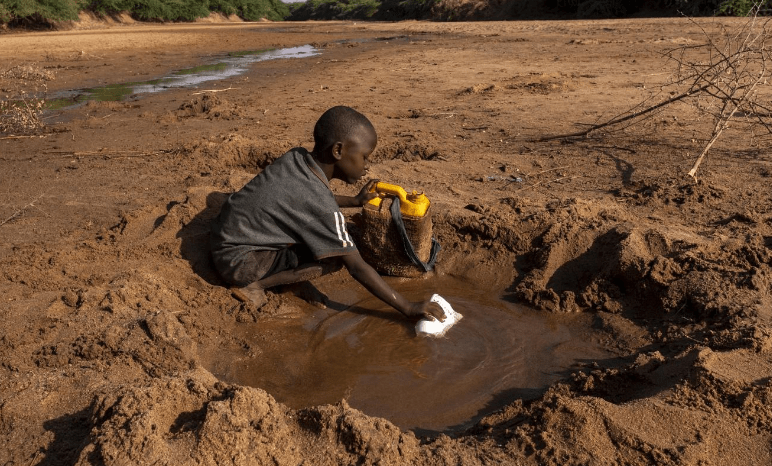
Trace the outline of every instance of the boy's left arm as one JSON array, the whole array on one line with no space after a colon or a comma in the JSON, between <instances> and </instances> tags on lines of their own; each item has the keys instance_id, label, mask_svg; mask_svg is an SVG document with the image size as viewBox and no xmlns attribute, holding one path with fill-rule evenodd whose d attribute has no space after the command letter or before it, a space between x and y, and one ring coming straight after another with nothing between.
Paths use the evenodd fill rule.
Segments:
<instances>
[{"instance_id":1,"label":"boy's left arm","mask_svg":"<svg viewBox=\"0 0 772 466\"><path fill-rule=\"evenodd\" d=\"M370 192L379 180L369 180L356 196L351 196L335 195L335 199L339 207L361 207L370 200L378 196L377 192Z\"/></svg>"},{"instance_id":2,"label":"boy's left arm","mask_svg":"<svg viewBox=\"0 0 772 466\"><path fill-rule=\"evenodd\" d=\"M433 317L441 321L445 320L444 311L438 306L428 300L416 302L409 301L385 282L373 268L362 259L361 254L357 253L341 256L341 260L352 277L383 302L392 306L406 317L416 319Z\"/></svg>"}]
</instances>

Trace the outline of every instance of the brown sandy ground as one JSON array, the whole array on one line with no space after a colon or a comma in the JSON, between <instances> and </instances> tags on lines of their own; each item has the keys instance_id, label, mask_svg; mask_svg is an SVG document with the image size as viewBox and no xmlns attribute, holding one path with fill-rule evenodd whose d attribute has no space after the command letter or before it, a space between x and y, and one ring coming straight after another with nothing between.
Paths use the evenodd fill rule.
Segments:
<instances>
[{"instance_id":1,"label":"brown sandy ground","mask_svg":"<svg viewBox=\"0 0 772 466\"><path fill-rule=\"evenodd\" d=\"M668 77L658 50L703 39L698 27L681 19L588 22L136 25L94 30L0 35L0 64L36 62L57 75L48 88L55 90L158 77L173 69L197 64L220 52L314 43L324 50L318 58L260 63L247 75L204 87L230 90L203 96L188 88L116 103L95 103L47 115L48 130L41 138L0 138L0 297L0 464L684 464L689 465L770 464L772 431L772 344L770 289L772 258L772 157L743 134L727 132L692 182L685 177L709 121L687 108L676 107L627 131L574 142L533 142L532 137L564 132L623 111ZM344 403L290 411L261 389L220 383L203 367L212 351L245 345L229 330L241 322L292 312L299 300L290 293L270 294L271 304L260 313L236 302L212 273L205 251L207 224L225 194L237 189L266 163L296 144L309 146L312 124L323 110L335 104L353 105L371 117L381 137L370 174L406 186L423 188L434 203L435 225L444 249L438 273L452 273L548 312L587 312L621 358L588 364L532 401L516 402L459 435L422 438L356 411ZM329 282L354 286L340 275Z\"/></svg>"}]
</instances>

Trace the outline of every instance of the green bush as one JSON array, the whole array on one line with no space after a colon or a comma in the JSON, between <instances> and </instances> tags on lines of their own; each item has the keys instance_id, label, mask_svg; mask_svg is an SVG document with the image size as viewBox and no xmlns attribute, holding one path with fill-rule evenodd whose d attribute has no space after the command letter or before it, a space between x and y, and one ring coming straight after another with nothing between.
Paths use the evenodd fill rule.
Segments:
<instances>
[{"instance_id":1,"label":"green bush","mask_svg":"<svg viewBox=\"0 0 772 466\"><path fill-rule=\"evenodd\" d=\"M78 14L88 1L80 0L0 0L0 22L6 23L23 22L27 21L34 22L48 22L52 21L73 20L78 19Z\"/></svg>"},{"instance_id":2,"label":"green bush","mask_svg":"<svg viewBox=\"0 0 772 466\"><path fill-rule=\"evenodd\" d=\"M563 18L600 18L627 17L641 14L655 13L660 15L678 16L682 15L691 16L711 16L717 14L722 0L651 0L644 2L637 0L533 0L533 2L520 2L516 5L531 5L531 11L527 12L522 7L513 9L521 15L531 18L553 15Z\"/></svg>"},{"instance_id":3,"label":"green bush","mask_svg":"<svg viewBox=\"0 0 772 466\"><path fill-rule=\"evenodd\" d=\"M132 6L132 2L125 0L94 0L89 3L87 9L100 14L105 14L116 13L122 11L128 11Z\"/></svg>"},{"instance_id":4,"label":"green bush","mask_svg":"<svg viewBox=\"0 0 772 466\"><path fill-rule=\"evenodd\" d=\"M209 16L210 11L219 11L226 15L236 14L246 20L255 21L264 17L276 21L283 20L289 13L289 7L280 0L0 0L0 23L48 23L56 21L77 19L79 11L87 10L102 14L108 14L127 11L136 19L147 21L192 21L197 18Z\"/></svg>"},{"instance_id":5,"label":"green bush","mask_svg":"<svg viewBox=\"0 0 772 466\"><path fill-rule=\"evenodd\" d=\"M208 16L211 11L217 11L227 15L235 14L246 20L255 21L264 17L275 22L285 19L299 20L360 19L398 20L403 19L456 19L465 17L463 10L443 8L442 0L307 0L303 3L286 4L279 0L0 0L0 24L40 24L49 25L55 21L76 20L80 10L88 10L101 14L110 14L128 10L135 19L147 21L189 21ZM649 2L641 2L633 0L536 0L537 11L569 17L622 17L636 14L644 8L651 10L683 14L688 16L719 15L746 16L757 2L753 0L653 0ZM772 0L762 0L762 14L772 9Z\"/></svg>"},{"instance_id":6,"label":"green bush","mask_svg":"<svg viewBox=\"0 0 772 466\"><path fill-rule=\"evenodd\" d=\"M304 3L299 5L291 5L289 20L314 20L333 19L337 20L352 19L370 19L378 10L380 3L378 0L308 0Z\"/></svg>"},{"instance_id":7,"label":"green bush","mask_svg":"<svg viewBox=\"0 0 772 466\"><path fill-rule=\"evenodd\" d=\"M225 0L210 0L209 5L210 10L214 11L218 11L227 16L238 13L238 11L231 1Z\"/></svg>"},{"instance_id":8,"label":"green bush","mask_svg":"<svg viewBox=\"0 0 772 466\"><path fill-rule=\"evenodd\" d=\"M747 16L756 3L761 3L762 7L762 14L772 6L772 0L734 0L669 0L679 12L688 16L722 15L731 16Z\"/></svg>"},{"instance_id":9,"label":"green bush","mask_svg":"<svg viewBox=\"0 0 772 466\"><path fill-rule=\"evenodd\" d=\"M173 14L169 5L163 0L135 0L131 2L131 6L128 10L136 19L148 21L149 20L168 20L172 19Z\"/></svg>"},{"instance_id":10,"label":"green bush","mask_svg":"<svg viewBox=\"0 0 772 466\"><path fill-rule=\"evenodd\" d=\"M255 21L264 17L270 20L278 21L283 19L289 15L289 7L279 0L217 0L212 2L210 8L214 11L219 11L227 15L235 13L242 18L249 21Z\"/></svg>"},{"instance_id":11,"label":"green bush","mask_svg":"<svg viewBox=\"0 0 772 466\"><path fill-rule=\"evenodd\" d=\"M165 0L172 15L165 19L176 21L192 21L198 18L208 16L210 13L208 0Z\"/></svg>"},{"instance_id":12,"label":"green bush","mask_svg":"<svg viewBox=\"0 0 772 466\"><path fill-rule=\"evenodd\" d=\"M93 0L89 6L89 10L102 14L129 11L136 19L148 21L156 20L167 21L190 21L209 15L209 0Z\"/></svg>"},{"instance_id":13,"label":"green bush","mask_svg":"<svg viewBox=\"0 0 772 466\"><path fill-rule=\"evenodd\" d=\"M441 0L381 0L377 12L374 17L380 19L421 19L428 18L431 14L433 9Z\"/></svg>"},{"instance_id":14,"label":"green bush","mask_svg":"<svg viewBox=\"0 0 772 466\"><path fill-rule=\"evenodd\" d=\"M718 8L718 12L722 14L734 16L747 16L756 4L760 2L762 9L770 7L770 1L766 0L761 2L750 0L729 0L721 2Z\"/></svg>"},{"instance_id":15,"label":"green bush","mask_svg":"<svg viewBox=\"0 0 772 466\"><path fill-rule=\"evenodd\" d=\"M8 23L12 18L11 11L2 3L0 3L0 24Z\"/></svg>"}]
</instances>

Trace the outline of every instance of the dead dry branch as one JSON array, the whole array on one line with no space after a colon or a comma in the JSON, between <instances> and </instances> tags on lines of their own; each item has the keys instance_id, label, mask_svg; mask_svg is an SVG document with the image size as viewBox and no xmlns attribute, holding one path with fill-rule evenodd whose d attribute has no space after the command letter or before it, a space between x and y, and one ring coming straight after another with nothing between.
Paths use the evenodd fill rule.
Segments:
<instances>
[{"instance_id":1,"label":"dead dry branch","mask_svg":"<svg viewBox=\"0 0 772 466\"><path fill-rule=\"evenodd\" d=\"M688 174L693 178L708 152L730 124L756 140L761 134L772 135L772 104L759 95L760 87L768 84L772 77L769 66L772 61L769 48L770 34L770 19L757 16L762 3L757 3L746 21L736 31L719 24L717 32L711 33L694 21L700 28L705 38L703 44L685 45L663 52L666 59L675 66L673 73L657 95L672 95L651 105L651 98L645 99L634 107L602 123L586 125L584 130L566 134L543 137L538 141L587 137L592 133L602 129L611 131L624 129L656 114L672 104L683 103L696 108L700 115L711 117L713 123L700 153Z\"/></svg>"},{"instance_id":2,"label":"dead dry branch","mask_svg":"<svg viewBox=\"0 0 772 466\"><path fill-rule=\"evenodd\" d=\"M14 213L5 219L0 222L0 226L2 226L9 222L10 222L20 217L30 208L35 206L35 203L39 201L43 197L42 193L41 195L34 199L30 202L24 206L14 211Z\"/></svg>"},{"instance_id":3,"label":"dead dry branch","mask_svg":"<svg viewBox=\"0 0 772 466\"><path fill-rule=\"evenodd\" d=\"M211 93L223 92L233 90L237 90L240 88L228 87L230 88L220 89L214 89L204 90L197 92L192 93L191 95L198 95L202 94Z\"/></svg>"},{"instance_id":4,"label":"dead dry branch","mask_svg":"<svg viewBox=\"0 0 772 466\"><path fill-rule=\"evenodd\" d=\"M80 151L58 150L47 150L43 151L43 154L48 155L54 155L62 157L73 157L77 158L84 157L102 157L106 159L120 157L126 158L139 157L150 157L164 154L167 152L162 150L152 151L113 150L103 149L104 150L92 151Z\"/></svg>"},{"instance_id":5,"label":"dead dry branch","mask_svg":"<svg viewBox=\"0 0 772 466\"><path fill-rule=\"evenodd\" d=\"M17 136L13 135L12 136L8 136L0 137L0 140L23 139L36 138L43 138L46 136L44 135L21 135Z\"/></svg>"}]
</instances>

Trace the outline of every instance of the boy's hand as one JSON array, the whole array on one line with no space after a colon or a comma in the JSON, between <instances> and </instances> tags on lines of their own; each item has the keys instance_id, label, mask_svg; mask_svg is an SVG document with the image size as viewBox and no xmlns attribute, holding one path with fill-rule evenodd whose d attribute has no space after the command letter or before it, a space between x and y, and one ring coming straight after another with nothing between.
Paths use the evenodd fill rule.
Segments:
<instances>
[{"instance_id":1,"label":"boy's hand","mask_svg":"<svg viewBox=\"0 0 772 466\"><path fill-rule=\"evenodd\" d=\"M376 179L372 179L374 180L369 180L356 196L354 198L358 206L362 206L372 199L378 197L378 193L372 191L375 185L380 180Z\"/></svg>"},{"instance_id":2,"label":"boy's hand","mask_svg":"<svg viewBox=\"0 0 772 466\"><path fill-rule=\"evenodd\" d=\"M415 302L411 303L410 308L406 316L422 319L430 319L433 317L442 323L446 319L445 314L441 307L436 303L435 303L428 300L423 302Z\"/></svg>"},{"instance_id":3,"label":"boy's hand","mask_svg":"<svg viewBox=\"0 0 772 466\"><path fill-rule=\"evenodd\" d=\"M378 193L370 191L379 180L369 180L356 196L351 196L335 195L336 201L340 207L362 207L370 200L378 197Z\"/></svg>"}]
</instances>

